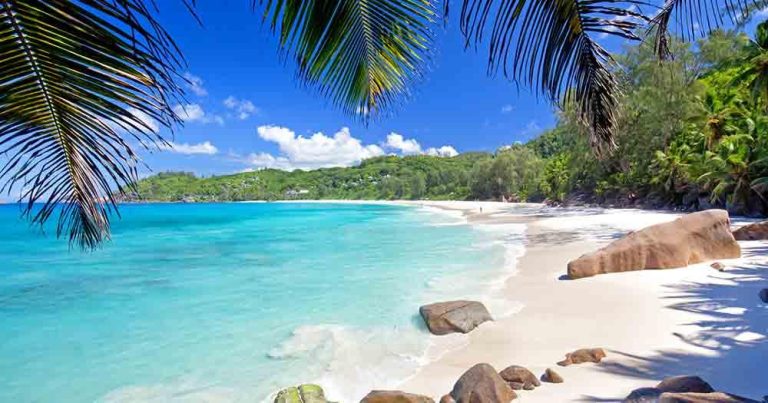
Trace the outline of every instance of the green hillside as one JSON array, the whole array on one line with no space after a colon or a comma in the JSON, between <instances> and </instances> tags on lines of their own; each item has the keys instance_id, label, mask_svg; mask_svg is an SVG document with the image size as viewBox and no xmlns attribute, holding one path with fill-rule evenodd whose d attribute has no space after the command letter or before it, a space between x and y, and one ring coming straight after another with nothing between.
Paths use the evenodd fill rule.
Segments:
<instances>
[{"instance_id":1,"label":"green hillside","mask_svg":"<svg viewBox=\"0 0 768 403\"><path fill-rule=\"evenodd\" d=\"M555 127L528 142L501 149L493 153L468 153L450 158L425 156L381 157L364 161L357 167L288 172L269 170L200 179L185 173L163 173L140 181L134 200L181 201L274 200L285 199L474 199L551 200L555 202L597 203L631 207L668 207L686 210L725 208L736 214L765 215L768 209L768 75L763 67L768 59L768 22L760 25L755 42L740 33L719 31L693 46L676 41L670 43L677 58L659 63L651 43L629 48L618 57L624 68L619 74L623 91L620 107L616 150L596 155L584 127L572 105L564 104Z\"/></svg>"},{"instance_id":2,"label":"green hillside","mask_svg":"<svg viewBox=\"0 0 768 403\"><path fill-rule=\"evenodd\" d=\"M139 194L132 196L131 201L231 201L254 200L315 199L464 199L470 196L469 180L471 168L479 161L491 159L491 155L483 153L467 153L451 158L424 156L396 157L392 156L374 158L364 161L358 166L347 168L329 168L306 171L297 170L292 172L270 169L200 179L189 173L170 172L158 174L140 181L138 185Z\"/></svg>"}]
</instances>

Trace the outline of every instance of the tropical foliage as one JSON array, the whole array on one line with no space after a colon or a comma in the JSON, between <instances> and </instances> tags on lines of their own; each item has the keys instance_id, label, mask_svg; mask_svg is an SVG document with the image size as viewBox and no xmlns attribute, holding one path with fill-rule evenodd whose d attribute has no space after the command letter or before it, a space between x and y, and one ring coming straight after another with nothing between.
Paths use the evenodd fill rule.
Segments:
<instances>
[{"instance_id":1,"label":"tropical foliage","mask_svg":"<svg viewBox=\"0 0 768 403\"><path fill-rule=\"evenodd\" d=\"M751 12L767 4L767 0L668 0L658 7L641 0L612 1L608 0L338 0L252 0L253 6L278 36L281 49L296 61L299 80L316 89L350 115L368 119L387 113L408 94L413 81L422 75L428 65L441 2L447 17L458 7L459 24L468 44L488 49L489 73L501 72L517 83L527 84L558 105L566 105L594 151L612 150L623 123L621 82L614 58L595 40L603 35L638 41L643 28L654 35L653 52L666 59L673 53L668 31L677 26L690 39L710 29L727 21L740 22ZM179 72L182 62L180 53L169 34L156 22L156 0L0 0L0 145L8 163L0 171L5 190L20 188L32 222L42 223L58 215L58 234L67 234L71 242L89 249L109 237L109 216L115 209L114 189L121 196L134 187L138 158L127 139L133 137L141 146L151 147L162 141L145 118L150 117L171 128L178 120L169 101L182 95ZM751 56L755 74L747 72L754 95L765 88L760 71L763 45L759 36ZM506 172L503 176L517 179L529 194L529 178ZM512 190L503 186L484 188L485 196ZM184 0L194 15L194 0Z\"/></svg>"},{"instance_id":2,"label":"tropical foliage","mask_svg":"<svg viewBox=\"0 0 768 403\"><path fill-rule=\"evenodd\" d=\"M694 46L673 40L667 44L677 57L659 64L653 42L629 47L617 58L625 68L615 72L624 94L617 105L621 117L618 121L617 151L604 158L597 158L592 151L578 112L566 105L555 128L526 143L505 147L494 153L470 153L451 158L421 156L377 158L365 161L358 167L287 172L268 170L201 179L188 174L161 174L141 181L133 200L202 201L303 198L398 199L495 199L614 204L625 206L669 207L690 210L721 206L739 214L766 215L768 193L768 117L764 112L767 99L761 95L753 99L753 86L761 72L755 59L754 45L746 35L728 31L717 31ZM757 31L765 30L768 23L763 23Z\"/></svg>"},{"instance_id":3,"label":"tropical foliage","mask_svg":"<svg viewBox=\"0 0 768 403\"><path fill-rule=\"evenodd\" d=\"M87 248L97 245L109 236L109 214L114 208L113 190L121 191L134 187L138 158L128 142L130 138L149 146L161 141L147 123L149 117L168 126L178 120L169 104L182 94L177 82L177 71L182 65L181 56L169 36L155 20L151 9L142 0L71 2L67 0L1 0L0 6L0 150L6 158L0 172L6 190L19 186L26 205L25 213L36 223L43 223L54 214L58 215L58 233L67 235L71 243Z\"/></svg>"}]
</instances>

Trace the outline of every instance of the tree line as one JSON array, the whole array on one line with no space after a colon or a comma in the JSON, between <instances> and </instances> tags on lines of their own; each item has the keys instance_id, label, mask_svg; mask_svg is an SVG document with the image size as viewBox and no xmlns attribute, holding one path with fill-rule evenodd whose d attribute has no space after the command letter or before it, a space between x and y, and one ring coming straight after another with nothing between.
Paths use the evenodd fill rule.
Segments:
<instances>
[{"instance_id":1,"label":"tree line","mask_svg":"<svg viewBox=\"0 0 768 403\"><path fill-rule=\"evenodd\" d=\"M623 89L617 112L617 150L607 155L596 155L575 108L565 105L554 128L527 142L504 147L492 153L466 153L450 158L424 156L380 157L364 161L359 166L288 172L268 170L199 179L190 174L164 173L140 181L137 193L130 200L188 200L201 201L306 199L468 199L591 203L658 208L667 207L692 210L714 207L726 208L736 214L765 215L768 186L768 74L764 70L768 54L768 23L759 24L754 38L734 31L718 31L692 45L678 40L670 42L675 58L659 62L652 43L628 47L618 57L622 69L615 72Z\"/></svg>"}]
</instances>

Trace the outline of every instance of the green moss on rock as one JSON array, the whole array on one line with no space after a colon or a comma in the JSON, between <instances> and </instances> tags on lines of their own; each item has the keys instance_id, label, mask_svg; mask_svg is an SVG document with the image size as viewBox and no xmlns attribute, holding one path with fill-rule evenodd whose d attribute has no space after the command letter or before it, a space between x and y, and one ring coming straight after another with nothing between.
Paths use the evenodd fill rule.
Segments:
<instances>
[{"instance_id":1,"label":"green moss on rock","mask_svg":"<svg viewBox=\"0 0 768 403\"><path fill-rule=\"evenodd\" d=\"M273 403L328 403L324 395L324 391L320 386L312 384L304 384L297 387L291 387L281 390L277 395Z\"/></svg>"},{"instance_id":2,"label":"green moss on rock","mask_svg":"<svg viewBox=\"0 0 768 403\"><path fill-rule=\"evenodd\" d=\"M299 389L295 387L291 387L282 390L278 393L273 403L302 403L300 395Z\"/></svg>"},{"instance_id":3,"label":"green moss on rock","mask_svg":"<svg viewBox=\"0 0 768 403\"><path fill-rule=\"evenodd\" d=\"M298 389L303 403L326 403L327 401L324 395L324 391L320 386L312 384L301 385Z\"/></svg>"}]
</instances>

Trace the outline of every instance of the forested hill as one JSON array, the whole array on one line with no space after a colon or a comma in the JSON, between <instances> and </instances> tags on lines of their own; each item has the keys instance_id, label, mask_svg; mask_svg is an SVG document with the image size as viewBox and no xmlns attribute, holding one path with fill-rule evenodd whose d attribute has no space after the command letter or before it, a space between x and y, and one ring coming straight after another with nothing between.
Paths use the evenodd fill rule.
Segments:
<instances>
[{"instance_id":1,"label":"forested hill","mask_svg":"<svg viewBox=\"0 0 768 403\"><path fill-rule=\"evenodd\" d=\"M519 144L489 153L469 153L450 158L424 156L382 157L367 160L355 167L288 172L267 170L208 178L195 178L192 174L164 173L140 181L134 200L197 201L309 199L500 199L570 201L651 207L671 207L688 210L723 207L736 214L765 215L768 197L768 73L764 66L768 56L768 24L762 23L753 39L741 33L719 31L693 45L671 41L675 59L659 63L651 43L629 48L615 56L622 68L619 74L624 94L620 102L617 147L613 153L596 158L581 125L566 104L555 127L526 144Z\"/></svg>"},{"instance_id":2,"label":"forested hill","mask_svg":"<svg viewBox=\"0 0 768 403\"><path fill-rule=\"evenodd\" d=\"M469 180L473 166L479 161L492 159L492 155L484 153L469 153L450 158L423 156L397 157L393 156L379 157L363 161L359 166L344 168L327 168L308 171L297 170L290 172L272 169L267 169L230 175L199 178L190 173L161 173L140 181L138 200L173 201L229 201L252 200L317 199L465 199L470 196Z\"/></svg>"}]
</instances>

